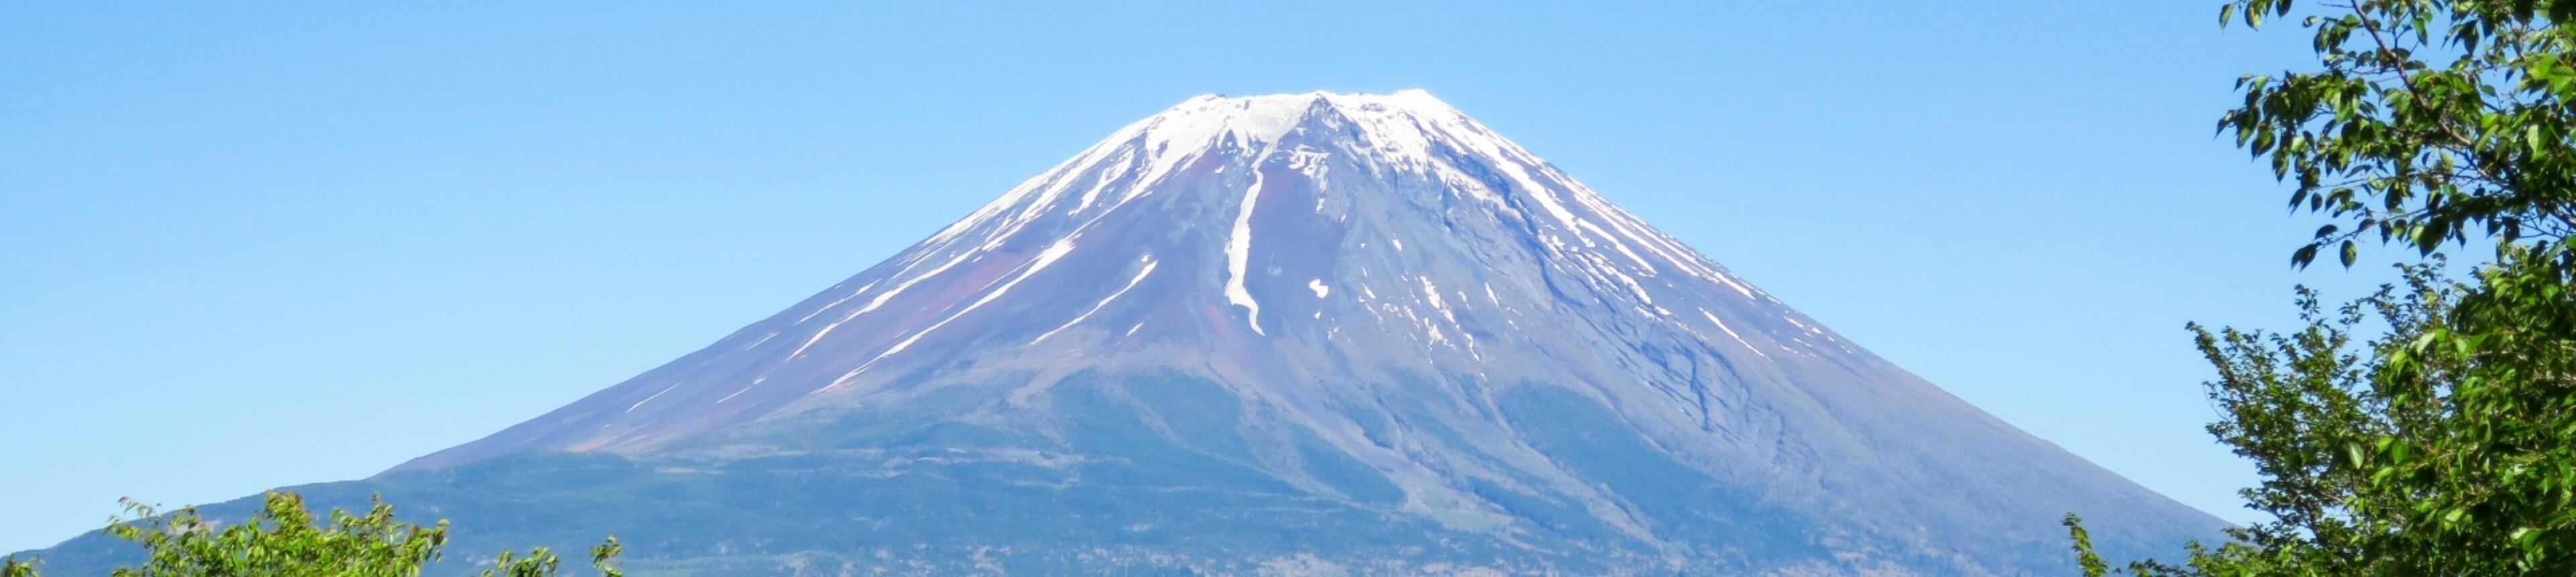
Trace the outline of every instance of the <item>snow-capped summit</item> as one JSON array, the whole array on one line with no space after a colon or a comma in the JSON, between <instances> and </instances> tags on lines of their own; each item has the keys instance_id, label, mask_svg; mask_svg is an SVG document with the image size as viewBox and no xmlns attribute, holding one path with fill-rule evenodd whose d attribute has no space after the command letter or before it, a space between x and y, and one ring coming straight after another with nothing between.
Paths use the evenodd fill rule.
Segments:
<instances>
[{"instance_id":1,"label":"snow-capped summit","mask_svg":"<svg viewBox=\"0 0 2576 577\"><path fill-rule=\"evenodd\" d=\"M1194 98L1123 128L891 259L697 352L494 436L409 462L371 483L430 478L537 449L618 456L656 473L597 486L729 478L725 491L651 493L672 511L778 499L799 531L831 526L835 542L747 527L738 539L672 534L673 557L865 551L936 565L961 546L1096 569L1160 563L1229 573L1269 559L1305 559L1348 569L1445 567L1586 573L1746 572L2023 574L2065 567L2057 516L2078 510L2097 520L2095 536L2113 550L2174 546L2222 525L1997 420L1833 333L1426 92L1377 95L1322 93ZM1012 531L955 525L958 518L1012 525Z\"/></svg>"}]
</instances>

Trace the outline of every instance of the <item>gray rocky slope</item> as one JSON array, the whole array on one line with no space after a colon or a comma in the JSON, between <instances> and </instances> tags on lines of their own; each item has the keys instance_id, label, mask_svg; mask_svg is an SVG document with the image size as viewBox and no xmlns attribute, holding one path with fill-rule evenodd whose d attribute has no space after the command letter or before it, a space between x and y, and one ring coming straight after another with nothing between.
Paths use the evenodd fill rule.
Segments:
<instances>
[{"instance_id":1,"label":"gray rocky slope","mask_svg":"<svg viewBox=\"0 0 2576 577\"><path fill-rule=\"evenodd\" d=\"M306 488L345 501L373 492L456 518L461 545L580 541L608 531L626 536L639 567L682 573L990 572L1768 574L2044 575L2071 571L2057 517L2080 510L2111 552L2165 552L2224 525L2009 426L1838 336L1426 93L1308 94L1193 99L1127 127L884 263L695 353L493 436L415 460L370 480Z\"/></svg>"}]
</instances>

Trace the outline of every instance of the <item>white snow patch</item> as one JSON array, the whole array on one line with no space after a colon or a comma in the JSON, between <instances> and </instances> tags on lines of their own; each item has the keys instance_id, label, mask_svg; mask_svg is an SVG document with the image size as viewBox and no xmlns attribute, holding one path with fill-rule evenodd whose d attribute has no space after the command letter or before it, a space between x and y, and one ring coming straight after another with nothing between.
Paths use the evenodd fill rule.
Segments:
<instances>
[{"instance_id":1,"label":"white snow patch","mask_svg":"<svg viewBox=\"0 0 2576 577\"><path fill-rule=\"evenodd\" d=\"M935 276L967 260L971 257L979 256L980 252L968 251L960 254L939 266L927 272L900 283L874 298L860 309L841 318L831 326L835 326L877 309L895 296L922 281Z\"/></svg>"},{"instance_id":2,"label":"white snow patch","mask_svg":"<svg viewBox=\"0 0 2576 577\"><path fill-rule=\"evenodd\" d=\"M1088 208L1094 203L1100 193L1119 177L1127 173L1123 170L1105 170L1100 173L1094 186L1083 194L1079 199L1076 206L1069 212L1079 212ZM1124 162L1133 156L1133 150L1122 150L1119 157L1113 162Z\"/></svg>"},{"instance_id":3,"label":"white snow patch","mask_svg":"<svg viewBox=\"0 0 2576 577\"><path fill-rule=\"evenodd\" d=\"M793 360L799 356L823 337L842 324L841 322L835 322L824 327L815 332L811 337L782 360Z\"/></svg>"},{"instance_id":4,"label":"white snow patch","mask_svg":"<svg viewBox=\"0 0 2576 577\"><path fill-rule=\"evenodd\" d=\"M1579 226L1600 236L1616 250L1634 262L1644 271L1651 275L1655 270L1652 264L1633 251L1615 236L1590 221L1578 221Z\"/></svg>"},{"instance_id":5,"label":"white snow patch","mask_svg":"<svg viewBox=\"0 0 2576 577\"><path fill-rule=\"evenodd\" d=\"M881 282L875 281L867 284L836 300L817 309L791 324L800 324L858 296Z\"/></svg>"},{"instance_id":6,"label":"white snow patch","mask_svg":"<svg viewBox=\"0 0 2576 577\"><path fill-rule=\"evenodd\" d=\"M1715 315L1704 308L1697 309L1710 321L1735 340L1758 355L1767 358L1767 354L1744 339L1730 328Z\"/></svg>"},{"instance_id":7,"label":"white snow patch","mask_svg":"<svg viewBox=\"0 0 2576 577\"><path fill-rule=\"evenodd\" d=\"M665 394L678 387L680 383L675 383L670 386L630 406L625 412L631 413L641 406Z\"/></svg>"},{"instance_id":8,"label":"white snow patch","mask_svg":"<svg viewBox=\"0 0 2576 577\"><path fill-rule=\"evenodd\" d=\"M1645 304L1649 305L1653 304L1652 296L1637 282L1631 277L1615 268L1601 267L1601 272L1607 273L1609 277L1614 278L1629 288L1636 297Z\"/></svg>"},{"instance_id":9,"label":"white snow patch","mask_svg":"<svg viewBox=\"0 0 2576 577\"><path fill-rule=\"evenodd\" d=\"M1324 94L1314 93L1231 98L1204 94L1139 123L1138 137L1151 158L1148 170L1136 183L1148 186L1187 161L1213 151L1218 144L1230 140L1243 149L1258 149L1276 141L1295 126Z\"/></svg>"},{"instance_id":10,"label":"white snow patch","mask_svg":"<svg viewBox=\"0 0 2576 577\"><path fill-rule=\"evenodd\" d=\"M971 304L914 334L815 392L827 391L844 383L871 367L876 363L907 348L931 332L999 297L1030 276L1046 268L1074 248L1071 238L1064 238L1057 241L1046 249L1035 259L1024 265L1019 274Z\"/></svg>"},{"instance_id":11,"label":"white snow patch","mask_svg":"<svg viewBox=\"0 0 2576 577\"><path fill-rule=\"evenodd\" d=\"M1308 176L1320 190L1329 185L1328 177L1329 167L1323 161L1331 155L1328 153L1302 145L1290 152L1288 167ZM1319 194L1318 199L1319 212L1323 201Z\"/></svg>"},{"instance_id":12,"label":"white snow patch","mask_svg":"<svg viewBox=\"0 0 2576 577\"><path fill-rule=\"evenodd\" d=\"M1227 257L1229 275L1224 288L1224 294L1230 303L1242 306L1248 310L1247 317L1248 323L1256 334L1264 334L1258 323L1259 303L1250 296L1244 285L1248 265L1251 234L1250 221L1263 186L1262 174L1256 170L1253 179L1241 202L1225 249Z\"/></svg>"},{"instance_id":13,"label":"white snow patch","mask_svg":"<svg viewBox=\"0 0 2576 577\"><path fill-rule=\"evenodd\" d=\"M1742 284L1727 278L1723 275L1709 277L1710 279L1736 291L1748 298L1756 298L1754 292Z\"/></svg>"},{"instance_id":14,"label":"white snow patch","mask_svg":"<svg viewBox=\"0 0 2576 577\"><path fill-rule=\"evenodd\" d=\"M1061 331L1076 325L1099 311L1134 287L1154 271L1159 263L1148 260L1140 272L1121 288L1100 301L1088 310L1064 324L1041 335L1029 343L1033 345L1042 341Z\"/></svg>"}]
</instances>

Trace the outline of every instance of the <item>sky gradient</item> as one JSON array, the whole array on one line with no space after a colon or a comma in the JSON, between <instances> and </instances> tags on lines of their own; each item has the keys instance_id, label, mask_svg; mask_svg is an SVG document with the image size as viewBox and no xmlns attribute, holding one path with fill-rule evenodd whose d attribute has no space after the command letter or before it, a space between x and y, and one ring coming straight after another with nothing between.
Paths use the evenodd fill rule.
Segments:
<instances>
[{"instance_id":1,"label":"sky gradient","mask_svg":"<svg viewBox=\"0 0 2576 577\"><path fill-rule=\"evenodd\" d=\"M42 547L103 524L120 496L171 505L229 500L275 486L350 479L490 433L685 354L885 258L1119 127L1200 93L1428 90L1843 335L1997 416L2167 495L2232 521L2251 519L2232 495L2253 473L2199 429L2215 416L2199 385L2208 375L2182 324L2291 327L2290 286L2309 282L2340 298L2392 278L2381 264L2294 272L2285 259L2315 222L2284 211L2287 190L2211 130L2238 74L2304 65L2306 38L2299 30L2218 30L2214 2L1775 3L1159 3L702 6L590 2L416 6L289 3L225 6L0 3L0 434L0 552Z\"/></svg>"}]
</instances>

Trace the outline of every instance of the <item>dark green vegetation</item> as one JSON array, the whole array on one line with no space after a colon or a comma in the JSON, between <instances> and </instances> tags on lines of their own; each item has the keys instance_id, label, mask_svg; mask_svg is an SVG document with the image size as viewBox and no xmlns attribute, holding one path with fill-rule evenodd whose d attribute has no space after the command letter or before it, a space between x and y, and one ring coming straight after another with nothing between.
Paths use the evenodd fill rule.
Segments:
<instances>
[{"instance_id":1,"label":"dark green vegetation","mask_svg":"<svg viewBox=\"0 0 2576 577\"><path fill-rule=\"evenodd\" d=\"M227 504L256 510L227 517L241 521L227 523L189 507L164 513L138 503L125 504L136 520L115 522L95 538L115 540L117 567L105 572L116 577L239 577L262 576L360 577L407 577L419 574L425 565L439 559L450 529L444 520L431 527L397 520L391 506L371 497L364 516L333 508L325 518L315 518L297 492L269 492L256 501ZM546 547L537 547L524 556L505 550L493 557L476 560L482 577L551 577L558 574L561 560ZM624 575L611 561L622 549L614 537L590 549L593 565L607 577ZM22 562L13 556L0 560L0 577L38 577L36 561ZM96 567L75 566L77 573L103 572Z\"/></svg>"},{"instance_id":2,"label":"dark green vegetation","mask_svg":"<svg viewBox=\"0 0 2576 577\"><path fill-rule=\"evenodd\" d=\"M2225 414L2209 431L2260 466L2263 484L2244 493L2251 505L2276 519L2231 531L2233 543L2194 550L2183 564L2135 563L2127 571L2156 575L2576 575L2576 254L2567 244L2576 224L2576 64L2569 50L2576 33L2556 24L2576 15L2576 1L2362 0L2326 4L2314 15L2300 14L2289 0L2244 0L2222 9L2221 24L2301 16L2312 31L2323 70L2243 80L2246 103L2219 124L2296 187L2290 205L2336 219L2292 256L2302 266L2329 248L2349 267L2367 239L2405 246L2434 265L2403 267L2405 281L2332 311L2303 289L2299 301L2310 326L2291 334L2196 329L2200 348L2220 371L2209 390ZM2495 256L2458 281L2439 275L2440 249L2493 241ZM2091 549L2077 518L2067 519L2088 576L2110 569Z\"/></svg>"}]
</instances>

